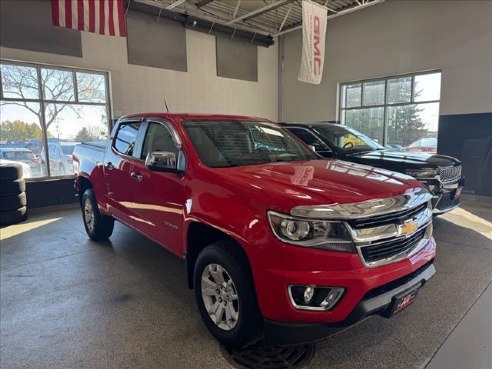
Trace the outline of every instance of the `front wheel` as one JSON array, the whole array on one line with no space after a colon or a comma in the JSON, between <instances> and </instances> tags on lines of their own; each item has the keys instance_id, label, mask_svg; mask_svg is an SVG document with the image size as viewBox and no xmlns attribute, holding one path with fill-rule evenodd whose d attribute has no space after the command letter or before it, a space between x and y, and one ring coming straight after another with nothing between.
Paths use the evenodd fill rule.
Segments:
<instances>
[{"instance_id":1,"label":"front wheel","mask_svg":"<svg viewBox=\"0 0 492 369\"><path fill-rule=\"evenodd\" d=\"M95 241L103 241L108 239L112 235L114 227L114 219L110 217L102 215L99 210L94 193L92 189L88 189L84 192L81 203L84 225L87 233L90 238Z\"/></svg>"},{"instance_id":2,"label":"front wheel","mask_svg":"<svg viewBox=\"0 0 492 369\"><path fill-rule=\"evenodd\" d=\"M195 294L201 317L211 334L219 341L227 347L239 348L259 338L262 330L262 321L257 302L253 281L246 257L238 249L238 245L228 241L220 241L212 244L202 250L197 259L194 272L194 280Z\"/></svg>"}]
</instances>

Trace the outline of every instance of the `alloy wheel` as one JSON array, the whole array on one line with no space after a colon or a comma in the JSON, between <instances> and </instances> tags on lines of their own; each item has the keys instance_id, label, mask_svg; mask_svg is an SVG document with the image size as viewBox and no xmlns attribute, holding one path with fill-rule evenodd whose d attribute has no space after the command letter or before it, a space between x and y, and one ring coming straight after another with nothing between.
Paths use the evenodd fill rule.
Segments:
<instances>
[{"instance_id":1,"label":"alloy wheel","mask_svg":"<svg viewBox=\"0 0 492 369\"><path fill-rule=\"evenodd\" d=\"M206 310L211 320L220 328L226 331L232 330L237 324L239 317L239 301L236 287L228 272L220 265L216 264L209 264L203 269L201 280L201 293Z\"/></svg>"},{"instance_id":2,"label":"alloy wheel","mask_svg":"<svg viewBox=\"0 0 492 369\"><path fill-rule=\"evenodd\" d=\"M95 221L95 217L93 208L90 200L86 199L84 203L84 217L85 223L87 227L90 232L94 232Z\"/></svg>"}]
</instances>

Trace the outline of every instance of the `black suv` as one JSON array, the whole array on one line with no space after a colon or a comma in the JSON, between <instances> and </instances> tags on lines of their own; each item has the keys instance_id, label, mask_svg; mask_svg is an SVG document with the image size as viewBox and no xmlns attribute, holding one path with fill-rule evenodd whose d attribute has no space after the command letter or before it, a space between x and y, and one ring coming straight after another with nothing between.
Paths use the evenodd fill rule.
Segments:
<instances>
[{"instance_id":1,"label":"black suv","mask_svg":"<svg viewBox=\"0 0 492 369\"><path fill-rule=\"evenodd\" d=\"M313 147L319 155L329 158L333 158L372 166L406 174L414 177L424 184L425 186L434 196L432 201L434 214L441 214L452 210L460 205L460 199L464 183L464 179L461 174L461 163L458 159L448 156L419 152L394 151L394 148L386 149L363 134L351 128L338 124L324 123L280 123L307 144Z\"/></svg>"}]
</instances>

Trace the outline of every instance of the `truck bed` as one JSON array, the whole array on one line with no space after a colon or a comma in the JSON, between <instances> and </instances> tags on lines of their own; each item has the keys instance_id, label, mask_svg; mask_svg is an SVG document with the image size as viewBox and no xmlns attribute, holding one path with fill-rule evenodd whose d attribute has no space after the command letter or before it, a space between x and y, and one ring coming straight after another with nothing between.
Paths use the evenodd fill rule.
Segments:
<instances>
[{"instance_id":1,"label":"truck bed","mask_svg":"<svg viewBox=\"0 0 492 369\"><path fill-rule=\"evenodd\" d=\"M76 146L74 150L73 155L74 162L80 163L79 170L80 172L84 172L89 175L90 175L96 166L104 162L104 157L105 151L108 141L93 141L91 142L83 143Z\"/></svg>"}]
</instances>

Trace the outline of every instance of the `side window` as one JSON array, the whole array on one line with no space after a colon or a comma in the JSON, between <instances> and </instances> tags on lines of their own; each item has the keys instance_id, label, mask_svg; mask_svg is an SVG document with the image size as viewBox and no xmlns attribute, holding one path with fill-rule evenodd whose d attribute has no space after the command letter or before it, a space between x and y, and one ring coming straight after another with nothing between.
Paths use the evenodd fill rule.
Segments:
<instances>
[{"instance_id":1,"label":"side window","mask_svg":"<svg viewBox=\"0 0 492 369\"><path fill-rule=\"evenodd\" d=\"M117 132L113 145L116 151L123 154L131 156L133 152L138 135L139 129L142 123L138 122L132 122L130 123L125 123L120 126Z\"/></svg>"},{"instance_id":2,"label":"side window","mask_svg":"<svg viewBox=\"0 0 492 369\"><path fill-rule=\"evenodd\" d=\"M150 123L148 128L143 147L141 155L141 159L145 160L148 153L153 152L170 152L174 153L178 156L178 150L170 132L167 127L161 124L157 123Z\"/></svg>"},{"instance_id":3,"label":"side window","mask_svg":"<svg viewBox=\"0 0 492 369\"><path fill-rule=\"evenodd\" d=\"M327 150L329 149L326 144L317 138L316 136L306 129L300 128L286 128L289 130L295 135L308 145L311 145L318 149L322 149Z\"/></svg>"}]
</instances>

